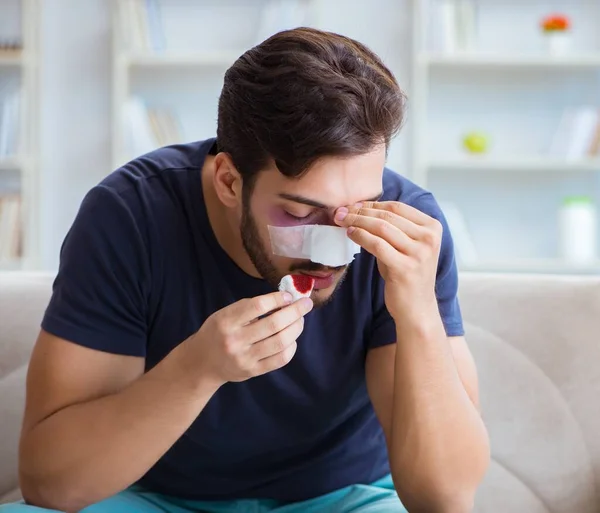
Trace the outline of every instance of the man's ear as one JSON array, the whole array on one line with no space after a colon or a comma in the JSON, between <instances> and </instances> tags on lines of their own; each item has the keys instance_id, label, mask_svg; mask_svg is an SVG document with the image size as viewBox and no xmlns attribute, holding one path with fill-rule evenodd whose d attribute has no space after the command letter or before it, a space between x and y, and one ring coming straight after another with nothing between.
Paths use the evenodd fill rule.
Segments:
<instances>
[{"instance_id":1,"label":"man's ear","mask_svg":"<svg viewBox=\"0 0 600 513\"><path fill-rule=\"evenodd\" d=\"M218 197L225 206L232 208L238 207L242 202L242 178L233 163L229 155L225 153L218 153L215 157L215 171L213 177L214 188Z\"/></svg>"}]
</instances>

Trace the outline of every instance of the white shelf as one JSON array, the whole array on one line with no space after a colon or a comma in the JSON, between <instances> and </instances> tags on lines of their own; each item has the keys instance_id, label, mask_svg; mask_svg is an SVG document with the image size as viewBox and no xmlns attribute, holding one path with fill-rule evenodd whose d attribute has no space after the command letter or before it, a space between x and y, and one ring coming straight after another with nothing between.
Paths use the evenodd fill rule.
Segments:
<instances>
[{"instance_id":1,"label":"white shelf","mask_svg":"<svg viewBox=\"0 0 600 513\"><path fill-rule=\"evenodd\" d=\"M191 53L175 54L123 54L118 57L124 65L132 68L187 67L227 67L234 63L240 54L224 52L212 52L208 53L201 53L195 54Z\"/></svg>"},{"instance_id":2,"label":"white shelf","mask_svg":"<svg viewBox=\"0 0 600 513\"><path fill-rule=\"evenodd\" d=\"M430 9L435 3L413 0L411 123L412 139L411 178L450 204L459 207L476 246L490 245L489 258L473 264L464 263L458 267L464 271L569 274L600 274L600 260L584 265L575 265L554 257L553 240L560 237L553 217L536 216L522 221L521 214L537 210L547 212L557 208L562 196L584 194L599 198L600 157L595 156L578 160L568 160L543 154L537 155L530 149L549 147L567 109L598 104L597 81L600 70L600 53L595 36L600 4L586 0L572 0L574 12L586 14L577 19L579 47L563 58L544 54L542 37L531 21L540 19L539 5L531 5L527 2L475 2L477 11L471 51L443 53L443 45L453 31L443 34L442 19L437 20ZM491 151L483 155L469 154L461 146L461 134L479 129L503 144L506 151ZM503 213L504 198L514 192L515 208ZM520 258L519 255L539 255L539 258ZM503 196L494 202L496 192ZM493 180L480 179L489 175ZM510 37L514 26L514 40Z\"/></svg>"},{"instance_id":3,"label":"white shelf","mask_svg":"<svg viewBox=\"0 0 600 513\"><path fill-rule=\"evenodd\" d=\"M429 170L455 172L456 171L490 171L513 172L588 172L600 171L600 159L594 159L570 161L552 158L536 157L527 157L511 159L498 159L490 158L484 155L475 155L462 158L453 158L434 160L427 163L426 166Z\"/></svg>"},{"instance_id":4,"label":"white shelf","mask_svg":"<svg viewBox=\"0 0 600 513\"><path fill-rule=\"evenodd\" d=\"M14 51L8 50L0 50L0 75L5 69L19 74L19 87L23 108L19 108L18 132L17 136L21 153L13 156L0 158L0 191L8 184L7 190L12 190L15 178L18 177L18 190L21 196L22 222L22 256L14 260L0 260L0 270L36 269L41 259L40 249L39 184L39 103L39 22L40 4L39 0L19 0L20 8L21 36L23 49ZM0 84L1 89L4 77L1 77Z\"/></svg>"},{"instance_id":5,"label":"white shelf","mask_svg":"<svg viewBox=\"0 0 600 513\"><path fill-rule=\"evenodd\" d=\"M24 54L20 52L0 51L0 67L5 66L18 66L22 65L25 61Z\"/></svg>"},{"instance_id":6,"label":"white shelf","mask_svg":"<svg viewBox=\"0 0 600 513\"><path fill-rule=\"evenodd\" d=\"M0 171L11 170L22 170L26 165L26 160L21 157L9 157L5 158L0 158Z\"/></svg>"},{"instance_id":7,"label":"white shelf","mask_svg":"<svg viewBox=\"0 0 600 513\"><path fill-rule=\"evenodd\" d=\"M24 265L22 260L0 260L0 271L17 271L23 269Z\"/></svg>"},{"instance_id":8,"label":"white shelf","mask_svg":"<svg viewBox=\"0 0 600 513\"><path fill-rule=\"evenodd\" d=\"M478 263L459 265L460 271L471 272L508 272L531 273L570 274L600 274L600 260L587 264L576 264L557 259L525 259L521 260L485 261Z\"/></svg>"},{"instance_id":9,"label":"white shelf","mask_svg":"<svg viewBox=\"0 0 600 513\"><path fill-rule=\"evenodd\" d=\"M501 68L505 69L514 68L519 70L535 68L565 69L570 70L576 68L600 68L600 54L581 55L562 58L541 56L495 55L459 54L442 55L430 54L420 54L417 60L420 65L432 68L450 67L459 68Z\"/></svg>"}]
</instances>

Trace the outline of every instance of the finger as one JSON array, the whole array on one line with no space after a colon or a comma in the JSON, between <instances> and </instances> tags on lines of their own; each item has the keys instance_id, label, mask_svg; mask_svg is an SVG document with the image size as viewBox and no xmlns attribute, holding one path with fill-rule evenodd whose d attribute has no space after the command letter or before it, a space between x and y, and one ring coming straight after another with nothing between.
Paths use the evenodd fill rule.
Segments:
<instances>
[{"instance_id":1,"label":"finger","mask_svg":"<svg viewBox=\"0 0 600 513\"><path fill-rule=\"evenodd\" d=\"M281 331L270 337L253 344L250 350L251 359L259 361L268 358L284 351L292 344L296 342L303 330L304 326L304 318L302 317Z\"/></svg>"},{"instance_id":2,"label":"finger","mask_svg":"<svg viewBox=\"0 0 600 513\"><path fill-rule=\"evenodd\" d=\"M288 292L277 292L271 293L251 298L241 300L227 307L227 317L238 326L244 325L260 317L290 304L293 298Z\"/></svg>"},{"instance_id":3,"label":"finger","mask_svg":"<svg viewBox=\"0 0 600 513\"><path fill-rule=\"evenodd\" d=\"M408 257L397 251L392 245L382 238L373 234L362 228L351 227L348 231L348 235L351 239L386 265L391 265L396 263L399 258L408 258Z\"/></svg>"},{"instance_id":4,"label":"finger","mask_svg":"<svg viewBox=\"0 0 600 513\"><path fill-rule=\"evenodd\" d=\"M421 211L405 203L394 201L383 201L381 202L363 202L361 206L364 208L382 210L386 210L409 220L421 226L430 226L435 219Z\"/></svg>"},{"instance_id":5,"label":"finger","mask_svg":"<svg viewBox=\"0 0 600 513\"><path fill-rule=\"evenodd\" d=\"M312 308L313 304L310 298L301 298L301 299L281 309L269 316L256 321L248 325L243 328L243 337L250 345L266 339L283 330L297 321L309 312Z\"/></svg>"},{"instance_id":6,"label":"finger","mask_svg":"<svg viewBox=\"0 0 600 513\"><path fill-rule=\"evenodd\" d=\"M254 375L257 376L265 374L283 367L291 361L297 350L297 344L295 340L293 343L288 346L282 351L274 355L259 361L254 370Z\"/></svg>"},{"instance_id":7,"label":"finger","mask_svg":"<svg viewBox=\"0 0 600 513\"><path fill-rule=\"evenodd\" d=\"M401 230L388 221L378 217L371 217L357 214L349 213L344 220L346 226L362 229L384 240L397 251L409 254L413 251L418 243Z\"/></svg>"},{"instance_id":8,"label":"finger","mask_svg":"<svg viewBox=\"0 0 600 513\"><path fill-rule=\"evenodd\" d=\"M419 240L422 236L424 229L423 227L403 217L388 210L367 208L362 207L358 209L351 209L344 219L340 221L336 218L336 222L341 226L351 226L356 215L380 219L393 225L414 240Z\"/></svg>"}]
</instances>

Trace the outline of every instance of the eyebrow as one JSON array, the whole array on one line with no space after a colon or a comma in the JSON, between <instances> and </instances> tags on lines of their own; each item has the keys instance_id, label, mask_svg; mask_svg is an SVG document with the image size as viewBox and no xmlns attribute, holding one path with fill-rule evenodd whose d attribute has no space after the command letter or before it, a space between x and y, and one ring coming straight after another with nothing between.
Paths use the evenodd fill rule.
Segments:
<instances>
[{"instance_id":1,"label":"eyebrow","mask_svg":"<svg viewBox=\"0 0 600 513\"><path fill-rule=\"evenodd\" d=\"M312 199L297 195L290 194L284 193L280 193L279 197L293 202L302 204L310 206L317 208L326 209L330 209L339 208L333 206L327 205ZM383 192L370 199L363 200L361 201L374 202L379 201L383 195Z\"/></svg>"}]
</instances>

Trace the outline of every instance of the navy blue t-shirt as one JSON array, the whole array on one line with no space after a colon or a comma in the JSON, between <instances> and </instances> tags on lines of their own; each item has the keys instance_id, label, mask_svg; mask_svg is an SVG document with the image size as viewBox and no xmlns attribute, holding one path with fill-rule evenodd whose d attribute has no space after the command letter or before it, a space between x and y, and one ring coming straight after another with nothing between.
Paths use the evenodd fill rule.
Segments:
<instances>
[{"instance_id":1,"label":"navy blue t-shirt","mask_svg":"<svg viewBox=\"0 0 600 513\"><path fill-rule=\"evenodd\" d=\"M239 383L228 383L221 387L187 431L138 483L151 491L192 499L268 498L289 501L308 499L351 484L372 482L390 472L385 441L366 390L364 366L368 349L396 342L395 325L384 305L382 281L372 256L362 251L351 265L346 278L330 303L307 314L294 359L282 369ZM244 273L227 255L214 237L204 204L200 170L207 154L214 148L215 139L163 148L141 157L116 170L87 194L62 246L59 271L42 325L48 332L78 344L106 352L144 357L149 371L175 347L199 329L209 315L236 301L274 291L267 283ZM403 201L442 221L444 230L436 290L442 319L449 337L464 334L457 296L457 274L451 238L444 217L431 194L386 168L383 178L384 199Z\"/></svg>"}]
</instances>

